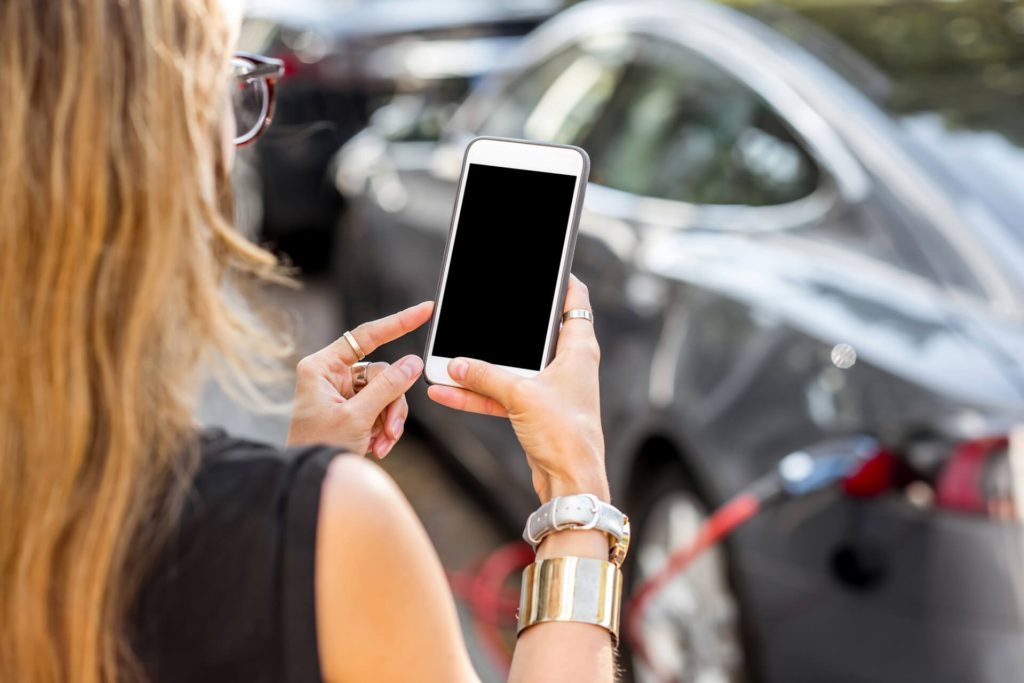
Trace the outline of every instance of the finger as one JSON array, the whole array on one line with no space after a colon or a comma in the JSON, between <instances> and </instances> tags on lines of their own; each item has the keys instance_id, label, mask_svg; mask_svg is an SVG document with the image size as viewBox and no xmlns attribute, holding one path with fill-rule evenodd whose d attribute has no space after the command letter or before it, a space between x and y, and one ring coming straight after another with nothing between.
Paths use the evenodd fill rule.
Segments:
<instances>
[{"instance_id":1,"label":"finger","mask_svg":"<svg viewBox=\"0 0 1024 683\"><path fill-rule=\"evenodd\" d=\"M381 438L374 446L373 455L378 460L384 460L394 447L394 441Z\"/></svg>"},{"instance_id":2,"label":"finger","mask_svg":"<svg viewBox=\"0 0 1024 683\"><path fill-rule=\"evenodd\" d=\"M379 453L382 451L382 444L388 440L388 437L382 433L382 434L372 439L369 444L367 450L367 454L372 456L376 459L380 459Z\"/></svg>"},{"instance_id":3,"label":"finger","mask_svg":"<svg viewBox=\"0 0 1024 683\"><path fill-rule=\"evenodd\" d=\"M376 441L377 443L374 450L374 454L378 460L383 460L394 448L394 444L398 442L396 439L382 437Z\"/></svg>"},{"instance_id":4,"label":"finger","mask_svg":"<svg viewBox=\"0 0 1024 683\"><path fill-rule=\"evenodd\" d=\"M408 414L408 404L404 394L402 397L388 405L382 418L385 428L385 434L396 442L400 437L404 428L404 424Z\"/></svg>"},{"instance_id":5,"label":"finger","mask_svg":"<svg viewBox=\"0 0 1024 683\"><path fill-rule=\"evenodd\" d=\"M401 397L389 403L383 414L377 417L371 435L376 436L383 432L396 441L409 414L409 404L406 399L406 395ZM385 362L375 362L367 368L367 384L387 369L390 365ZM353 380L352 386L355 393L368 386L356 387Z\"/></svg>"},{"instance_id":6,"label":"finger","mask_svg":"<svg viewBox=\"0 0 1024 683\"><path fill-rule=\"evenodd\" d=\"M389 365L384 362L372 362L367 368L367 383L357 388L355 386L355 379L352 380L352 394L353 396L364 388L376 377L388 369ZM371 438L384 433L384 416L378 416L374 423L373 429L369 430Z\"/></svg>"},{"instance_id":7,"label":"finger","mask_svg":"<svg viewBox=\"0 0 1024 683\"><path fill-rule=\"evenodd\" d=\"M378 459L382 459L388 455L393 448L397 440L390 439L384 435L380 435L371 445L371 453Z\"/></svg>"},{"instance_id":8,"label":"finger","mask_svg":"<svg viewBox=\"0 0 1024 683\"><path fill-rule=\"evenodd\" d=\"M384 412L388 405L402 397L419 376L423 369L423 361L415 355L409 355L387 368L375 377L356 395L348 402L350 409L362 417L367 425Z\"/></svg>"},{"instance_id":9,"label":"finger","mask_svg":"<svg viewBox=\"0 0 1024 683\"><path fill-rule=\"evenodd\" d=\"M522 378L494 365L481 360L459 357L448 362L448 371L451 378L458 382L461 386L474 392L495 400L507 409L512 401L513 388Z\"/></svg>"},{"instance_id":10,"label":"finger","mask_svg":"<svg viewBox=\"0 0 1024 683\"><path fill-rule=\"evenodd\" d=\"M366 373L366 378L367 384L383 372L389 367L389 364L385 362L374 362L367 366ZM367 386L365 385L357 387L355 383L355 377L353 372L352 374L352 390L353 394L357 393Z\"/></svg>"},{"instance_id":11,"label":"finger","mask_svg":"<svg viewBox=\"0 0 1024 683\"><path fill-rule=\"evenodd\" d=\"M432 314L434 305L432 301L426 301L380 319L361 324L351 331L362 351L367 356L381 346L415 330L428 320ZM347 365L359 361L354 350L343 335L324 350L339 356Z\"/></svg>"},{"instance_id":12,"label":"finger","mask_svg":"<svg viewBox=\"0 0 1024 683\"><path fill-rule=\"evenodd\" d=\"M597 343L594 328L594 323L586 319L574 318L563 323L559 335L556 353L565 347L580 344L588 345ZM575 309L592 310L589 294L587 286L574 275L570 275L563 312Z\"/></svg>"},{"instance_id":13,"label":"finger","mask_svg":"<svg viewBox=\"0 0 1024 683\"><path fill-rule=\"evenodd\" d=\"M427 390L428 396L436 402L447 407L467 412L504 417L508 416L506 409L495 400L464 389L440 385L432 385Z\"/></svg>"}]
</instances>

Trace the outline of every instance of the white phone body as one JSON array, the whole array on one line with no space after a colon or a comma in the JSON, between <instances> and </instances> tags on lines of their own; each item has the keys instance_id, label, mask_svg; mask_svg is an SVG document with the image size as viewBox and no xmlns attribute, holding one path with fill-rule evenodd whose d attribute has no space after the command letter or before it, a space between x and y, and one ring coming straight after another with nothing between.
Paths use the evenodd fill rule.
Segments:
<instances>
[{"instance_id":1,"label":"white phone body","mask_svg":"<svg viewBox=\"0 0 1024 683\"><path fill-rule=\"evenodd\" d=\"M464 156L456 200L435 301L435 308L429 331L424 357L424 378L427 383L460 387L459 383L450 377L447 370L451 357L434 353L439 321L444 310L446 288L464 202L468 173L472 164L571 176L575 179L559 262L557 278L550 282L550 297L545 300L549 308L543 350L538 368L493 363L511 373L525 377L534 377L553 359L561 322L561 316L572 260L589 169L589 159L585 151L576 147L488 137L480 137L470 142ZM500 302L496 302L494 307L479 311L478 325L488 326L488 317L502 315ZM481 282L480 287L487 287L487 282Z\"/></svg>"}]
</instances>

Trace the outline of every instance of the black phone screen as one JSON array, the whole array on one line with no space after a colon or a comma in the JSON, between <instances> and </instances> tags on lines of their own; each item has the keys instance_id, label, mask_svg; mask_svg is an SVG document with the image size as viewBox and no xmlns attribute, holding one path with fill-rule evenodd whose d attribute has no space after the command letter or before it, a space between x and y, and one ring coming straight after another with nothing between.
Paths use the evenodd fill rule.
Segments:
<instances>
[{"instance_id":1,"label":"black phone screen","mask_svg":"<svg viewBox=\"0 0 1024 683\"><path fill-rule=\"evenodd\" d=\"M433 355L447 357L465 356L507 366L537 370L541 369L549 319L558 281L558 273L572 205L576 176L475 164L469 164L432 350Z\"/></svg>"}]
</instances>

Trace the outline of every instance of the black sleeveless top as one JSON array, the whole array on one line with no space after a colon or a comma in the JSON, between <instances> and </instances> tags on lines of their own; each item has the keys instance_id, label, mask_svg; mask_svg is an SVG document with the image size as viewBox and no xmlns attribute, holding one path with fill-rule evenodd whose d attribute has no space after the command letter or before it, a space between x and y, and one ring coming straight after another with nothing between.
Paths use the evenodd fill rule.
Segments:
<instances>
[{"instance_id":1,"label":"black sleeveless top","mask_svg":"<svg viewBox=\"0 0 1024 683\"><path fill-rule=\"evenodd\" d=\"M138 596L131 635L134 652L152 683L262 682L317 683L322 682L316 636L314 581L316 534L321 486L336 448L314 447L285 450L233 438L216 429L201 434L202 460L180 522Z\"/></svg>"}]
</instances>

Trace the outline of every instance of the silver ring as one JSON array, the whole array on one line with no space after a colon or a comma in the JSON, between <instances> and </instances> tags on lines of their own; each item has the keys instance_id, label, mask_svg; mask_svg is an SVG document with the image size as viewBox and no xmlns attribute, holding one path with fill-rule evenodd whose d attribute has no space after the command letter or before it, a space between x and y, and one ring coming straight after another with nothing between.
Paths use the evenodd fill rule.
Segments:
<instances>
[{"instance_id":1,"label":"silver ring","mask_svg":"<svg viewBox=\"0 0 1024 683\"><path fill-rule=\"evenodd\" d=\"M354 391L357 392L368 384L368 369L371 363L367 361L362 361L356 363L351 366L352 380Z\"/></svg>"},{"instance_id":2,"label":"silver ring","mask_svg":"<svg viewBox=\"0 0 1024 683\"><path fill-rule=\"evenodd\" d=\"M348 343L356 355L358 361L362 361L366 356L362 349L356 340L354 336L350 331L346 331L343 335L344 338Z\"/></svg>"},{"instance_id":3,"label":"silver ring","mask_svg":"<svg viewBox=\"0 0 1024 683\"><path fill-rule=\"evenodd\" d=\"M562 322L564 323L571 319L584 319L592 323L594 322L594 317L592 311L585 309L570 309L562 314Z\"/></svg>"}]
</instances>

